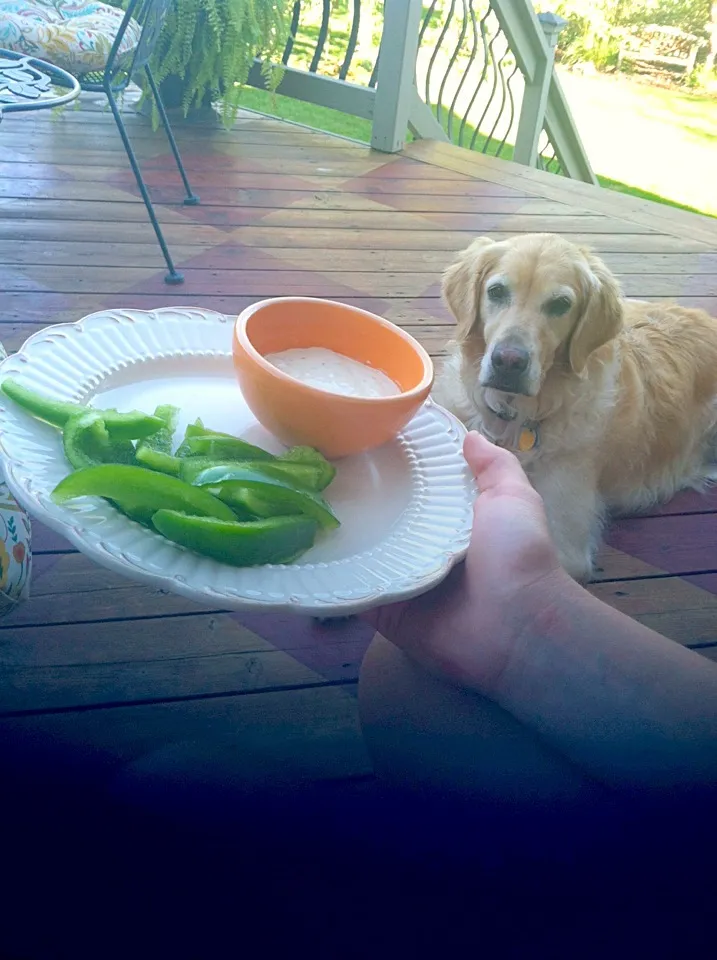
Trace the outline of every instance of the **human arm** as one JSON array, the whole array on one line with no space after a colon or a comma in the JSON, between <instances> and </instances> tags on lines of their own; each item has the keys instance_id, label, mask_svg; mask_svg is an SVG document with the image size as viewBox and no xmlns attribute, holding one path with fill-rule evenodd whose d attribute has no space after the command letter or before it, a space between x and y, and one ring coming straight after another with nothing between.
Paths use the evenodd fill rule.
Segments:
<instances>
[{"instance_id":1,"label":"human arm","mask_svg":"<svg viewBox=\"0 0 717 960\"><path fill-rule=\"evenodd\" d=\"M717 667L709 661L650 630L596 599L561 571L549 534L541 501L512 455L496 448L474 433L467 438L465 453L482 491L476 503L474 533L466 561L436 590L416 600L375 611L369 618L381 633L429 670L492 699L590 776L604 784L630 792L701 789L717 783Z\"/></svg>"}]
</instances>

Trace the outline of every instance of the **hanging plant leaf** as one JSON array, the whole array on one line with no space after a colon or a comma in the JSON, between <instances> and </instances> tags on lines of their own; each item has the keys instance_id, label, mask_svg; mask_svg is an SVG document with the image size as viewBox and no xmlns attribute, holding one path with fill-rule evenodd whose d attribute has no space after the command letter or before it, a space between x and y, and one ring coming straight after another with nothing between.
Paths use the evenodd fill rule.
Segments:
<instances>
[{"instance_id":1,"label":"hanging plant leaf","mask_svg":"<svg viewBox=\"0 0 717 960\"><path fill-rule=\"evenodd\" d=\"M233 123L240 105L241 88L248 78L255 56L263 60L262 70L270 90L275 90L283 77L280 61L290 30L290 16L294 0L176 0L167 16L152 57L151 66L158 84L169 78L179 78L183 90L181 106L186 116L190 110L203 106L209 100L222 102L222 120L228 127ZM153 107L153 125L157 125L159 117ZM123 6L122 0L115 0L116 6Z\"/></svg>"}]
</instances>

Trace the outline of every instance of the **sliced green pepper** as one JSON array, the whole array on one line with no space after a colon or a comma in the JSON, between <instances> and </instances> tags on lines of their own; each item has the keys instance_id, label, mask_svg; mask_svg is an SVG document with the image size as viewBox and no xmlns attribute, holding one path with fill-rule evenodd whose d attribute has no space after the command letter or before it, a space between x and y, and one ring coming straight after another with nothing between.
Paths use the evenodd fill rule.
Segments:
<instances>
[{"instance_id":1,"label":"sliced green pepper","mask_svg":"<svg viewBox=\"0 0 717 960\"><path fill-rule=\"evenodd\" d=\"M220 466L231 467L235 465L234 463L228 463L224 461L220 461L207 457L186 457L182 458L178 458L180 466L179 476L188 483L192 483L199 474L210 468Z\"/></svg>"},{"instance_id":2,"label":"sliced green pepper","mask_svg":"<svg viewBox=\"0 0 717 960\"><path fill-rule=\"evenodd\" d=\"M54 400L42 396L26 388L12 378L7 378L2 381L1 389L5 394L22 408L36 417L58 427L62 427L70 417L80 412L80 405L73 403Z\"/></svg>"},{"instance_id":3,"label":"sliced green pepper","mask_svg":"<svg viewBox=\"0 0 717 960\"><path fill-rule=\"evenodd\" d=\"M309 491L299 490L281 481L267 476L258 470L243 468L220 466L204 470L193 482L198 487L208 487L220 499L226 503L238 502L242 506L247 507L242 492L247 490L258 493L262 501L277 505L273 515L283 515L291 513L301 514L314 518L324 529L333 529L340 525L327 502L320 496Z\"/></svg>"},{"instance_id":4,"label":"sliced green pepper","mask_svg":"<svg viewBox=\"0 0 717 960\"><path fill-rule=\"evenodd\" d=\"M21 407L39 419L58 427L64 427L71 416L88 411L88 407L78 404L53 400L29 390L12 378L6 378L1 385L2 391ZM140 439L154 433L163 426L163 421L158 418L138 411L122 412L112 409L100 411L107 431L113 439L122 440Z\"/></svg>"},{"instance_id":5,"label":"sliced green pepper","mask_svg":"<svg viewBox=\"0 0 717 960\"><path fill-rule=\"evenodd\" d=\"M308 466L318 471L319 475L319 485L315 488L319 491L324 489L332 482L336 475L336 467L327 460L319 451L307 446L297 446L291 448L277 458L277 460L294 464Z\"/></svg>"},{"instance_id":6,"label":"sliced green pepper","mask_svg":"<svg viewBox=\"0 0 717 960\"><path fill-rule=\"evenodd\" d=\"M100 415L93 410L74 414L67 419L62 435L63 445L66 458L74 469L78 469L97 465L105 460L104 453L109 447L109 436Z\"/></svg>"},{"instance_id":7,"label":"sliced green pepper","mask_svg":"<svg viewBox=\"0 0 717 960\"><path fill-rule=\"evenodd\" d=\"M188 452L185 456L202 456L211 458L215 460L244 460L271 461L275 459L273 455L263 449L231 435L208 432L201 434L187 437L185 441Z\"/></svg>"},{"instance_id":8,"label":"sliced green pepper","mask_svg":"<svg viewBox=\"0 0 717 960\"><path fill-rule=\"evenodd\" d=\"M172 405L159 405L154 412L154 417L162 421L162 427L154 433L141 441L138 445L138 450L144 446L168 454L172 453L173 441L180 409Z\"/></svg>"},{"instance_id":9,"label":"sliced green pepper","mask_svg":"<svg viewBox=\"0 0 717 960\"><path fill-rule=\"evenodd\" d=\"M193 514L227 520L233 520L235 515L230 508L207 491L187 484L177 478L158 473L136 466L117 464L103 464L78 470L62 480L52 492L52 499L59 504L84 496L96 496L108 499L116 503L135 519L148 521L156 511L164 508L189 512Z\"/></svg>"},{"instance_id":10,"label":"sliced green pepper","mask_svg":"<svg viewBox=\"0 0 717 960\"><path fill-rule=\"evenodd\" d=\"M322 480L320 468L306 464L280 463L276 460L270 461L228 461L214 460L208 457L192 457L179 459L180 468L179 475L186 481L192 483L203 471L214 467L228 470L243 469L255 470L263 475L274 478L303 490L318 492L322 488L320 484Z\"/></svg>"},{"instance_id":11,"label":"sliced green pepper","mask_svg":"<svg viewBox=\"0 0 717 960\"><path fill-rule=\"evenodd\" d=\"M179 476L182 460L169 454L147 447L142 447L138 446L136 453L136 460L142 466L153 471L173 476Z\"/></svg>"},{"instance_id":12,"label":"sliced green pepper","mask_svg":"<svg viewBox=\"0 0 717 960\"><path fill-rule=\"evenodd\" d=\"M186 428L183 440L175 452L175 456L182 458L190 454L188 443L189 438L203 434L207 432L201 419L198 418L193 424L188 424Z\"/></svg>"},{"instance_id":13,"label":"sliced green pepper","mask_svg":"<svg viewBox=\"0 0 717 960\"><path fill-rule=\"evenodd\" d=\"M73 414L66 422L62 433L63 445L66 457L73 468L80 469L97 465L101 463L133 463L135 458L134 445L128 440L124 441L112 440L107 431L102 412L85 408L81 413Z\"/></svg>"},{"instance_id":14,"label":"sliced green pepper","mask_svg":"<svg viewBox=\"0 0 717 960\"><path fill-rule=\"evenodd\" d=\"M178 476L181 461L172 455L173 438L180 409L171 405L157 406L153 415L163 421L164 426L155 433L139 442L136 451L136 459L141 465L153 470L172 475Z\"/></svg>"},{"instance_id":15,"label":"sliced green pepper","mask_svg":"<svg viewBox=\"0 0 717 960\"><path fill-rule=\"evenodd\" d=\"M206 457L182 457L144 448L140 450L138 446L137 459L144 467L174 476L178 476L186 482L191 483L198 474L210 467L225 465L223 461L219 461Z\"/></svg>"},{"instance_id":16,"label":"sliced green pepper","mask_svg":"<svg viewBox=\"0 0 717 960\"><path fill-rule=\"evenodd\" d=\"M203 456L215 461L232 460L273 460L274 456L261 448L240 439L230 434L210 430L205 427L201 419L197 419L194 423L188 425L185 431L184 439L176 451L175 456L182 458L194 456Z\"/></svg>"},{"instance_id":17,"label":"sliced green pepper","mask_svg":"<svg viewBox=\"0 0 717 960\"><path fill-rule=\"evenodd\" d=\"M199 456L183 457L173 456L138 445L137 452L137 461L148 468L174 476L178 476L191 484L199 474L210 468L221 467L228 469L246 468L258 471L264 475L283 481L299 489L320 492L325 486L325 474L321 467L302 463L248 460L228 461Z\"/></svg>"},{"instance_id":18,"label":"sliced green pepper","mask_svg":"<svg viewBox=\"0 0 717 960\"><path fill-rule=\"evenodd\" d=\"M196 552L213 558L221 562L241 567L291 562L313 545L317 524L312 520L302 517L281 517L245 523L224 521L214 518L190 516L174 510L162 509L154 514L152 521L158 532L168 539Z\"/></svg>"},{"instance_id":19,"label":"sliced green pepper","mask_svg":"<svg viewBox=\"0 0 717 960\"><path fill-rule=\"evenodd\" d=\"M275 496L267 497L256 491L246 487L242 487L231 491L227 499L235 511L244 510L250 518L261 519L283 516L296 516L302 514L297 510L295 502L284 500Z\"/></svg>"}]
</instances>

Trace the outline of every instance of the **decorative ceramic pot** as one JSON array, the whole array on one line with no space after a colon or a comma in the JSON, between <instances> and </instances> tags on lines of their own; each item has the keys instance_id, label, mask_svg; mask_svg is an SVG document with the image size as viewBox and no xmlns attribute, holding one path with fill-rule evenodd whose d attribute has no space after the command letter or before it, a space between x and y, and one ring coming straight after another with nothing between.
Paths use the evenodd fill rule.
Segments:
<instances>
[{"instance_id":1,"label":"decorative ceramic pot","mask_svg":"<svg viewBox=\"0 0 717 960\"><path fill-rule=\"evenodd\" d=\"M6 486L0 471L0 616L4 615L29 596L29 590L31 570L31 539L30 520L27 514L14 498Z\"/></svg>"},{"instance_id":2,"label":"decorative ceramic pot","mask_svg":"<svg viewBox=\"0 0 717 960\"><path fill-rule=\"evenodd\" d=\"M31 572L31 533L30 518L26 512L18 503L8 489L1 466L0 467L0 616L6 614L29 596L29 591ZM7 355L0 343L0 361Z\"/></svg>"}]
</instances>

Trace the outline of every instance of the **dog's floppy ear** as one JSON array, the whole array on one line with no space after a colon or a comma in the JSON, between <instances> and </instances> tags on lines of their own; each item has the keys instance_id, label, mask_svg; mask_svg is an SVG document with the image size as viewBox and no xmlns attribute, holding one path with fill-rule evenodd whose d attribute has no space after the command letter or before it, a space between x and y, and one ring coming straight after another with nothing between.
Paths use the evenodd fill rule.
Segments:
<instances>
[{"instance_id":1,"label":"dog's floppy ear","mask_svg":"<svg viewBox=\"0 0 717 960\"><path fill-rule=\"evenodd\" d=\"M471 331L481 325L480 308L480 300L483 279L491 260L486 255L489 249L495 246L495 242L488 238L482 237L475 240L459 254L458 259L444 273L442 287L443 296L456 321L456 340L460 342L466 338Z\"/></svg>"},{"instance_id":2,"label":"dog's floppy ear","mask_svg":"<svg viewBox=\"0 0 717 960\"><path fill-rule=\"evenodd\" d=\"M583 251L588 263L588 274L586 280L586 300L584 309L570 340L568 357L571 368L576 373L581 373L585 368L588 358L593 352L618 335L623 325L623 309L620 288L615 278L602 261L588 251Z\"/></svg>"}]
</instances>

